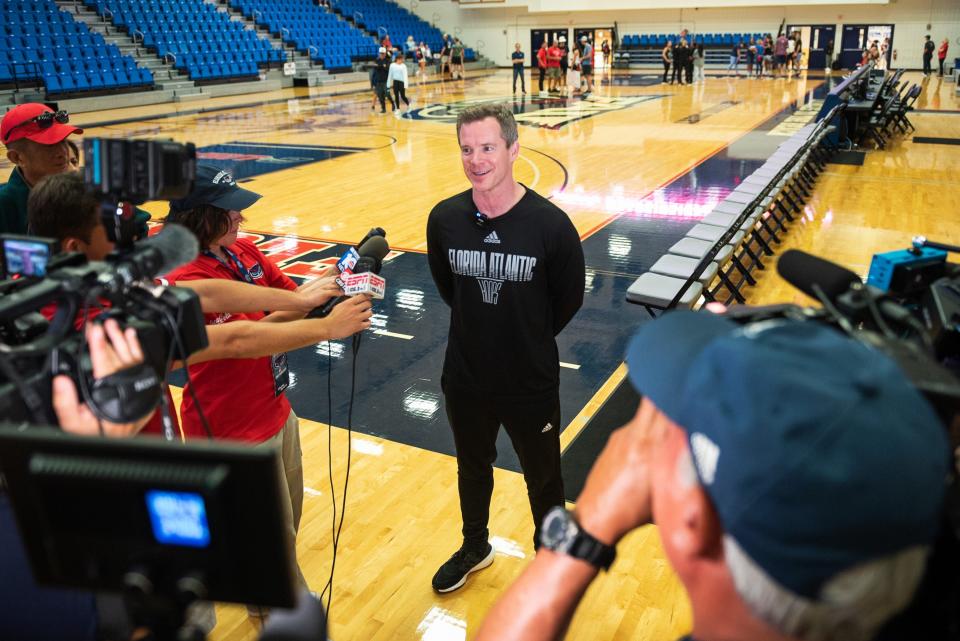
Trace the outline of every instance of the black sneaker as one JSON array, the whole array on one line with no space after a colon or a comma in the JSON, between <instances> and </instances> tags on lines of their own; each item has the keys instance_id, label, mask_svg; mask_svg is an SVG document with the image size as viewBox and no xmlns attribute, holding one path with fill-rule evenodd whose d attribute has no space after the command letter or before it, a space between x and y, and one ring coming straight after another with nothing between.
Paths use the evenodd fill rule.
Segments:
<instances>
[{"instance_id":1,"label":"black sneaker","mask_svg":"<svg viewBox=\"0 0 960 641\"><path fill-rule=\"evenodd\" d=\"M454 553L450 559L441 566L432 579L432 588L439 593L446 593L451 592L463 586L469 574L483 569L490 566L494 559L494 550L488 542L481 547L471 549L464 546Z\"/></svg>"}]
</instances>

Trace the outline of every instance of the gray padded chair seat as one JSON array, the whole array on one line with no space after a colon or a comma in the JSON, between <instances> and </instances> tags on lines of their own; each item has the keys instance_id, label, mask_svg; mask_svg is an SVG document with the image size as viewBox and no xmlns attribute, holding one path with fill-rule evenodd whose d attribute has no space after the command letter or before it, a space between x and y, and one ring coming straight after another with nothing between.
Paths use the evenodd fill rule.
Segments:
<instances>
[{"instance_id":1,"label":"gray padded chair seat","mask_svg":"<svg viewBox=\"0 0 960 641\"><path fill-rule=\"evenodd\" d=\"M670 254L692 258L694 258L699 261L712 249L715 243L710 242L687 237L682 239L676 243L668 250ZM734 246L729 243L718 251L713 260L715 262L722 265L729 261L733 253Z\"/></svg>"},{"instance_id":2,"label":"gray padded chair seat","mask_svg":"<svg viewBox=\"0 0 960 641\"><path fill-rule=\"evenodd\" d=\"M631 302L659 309L665 309L686 282L686 280L649 272L643 274L630 285L626 293L626 299ZM679 307L692 308L699 299L702 293L703 287L699 282L693 282L678 303Z\"/></svg>"},{"instance_id":3,"label":"gray padded chair seat","mask_svg":"<svg viewBox=\"0 0 960 641\"><path fill-rule=\"evenodd\" d=\"M697 259L670 254L666 254L650 267L649 271L655 273L687 280L692 276L700 261ZM704 270L697 280L702 285L706 287L716 278L719 267L716 262L711 262Z\"/></svg>"}]
</instances>

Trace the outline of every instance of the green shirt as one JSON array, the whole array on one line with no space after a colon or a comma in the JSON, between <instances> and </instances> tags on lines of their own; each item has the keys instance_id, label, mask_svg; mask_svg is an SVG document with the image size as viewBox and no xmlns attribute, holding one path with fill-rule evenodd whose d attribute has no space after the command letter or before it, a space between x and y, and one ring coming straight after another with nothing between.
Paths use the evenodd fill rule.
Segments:
<instances>
[{"instance_id":1,"label":"green shirt","mask_svg":"<svg viewBox=\"0 0 960 641\"><path fill-rule=\"evenodd\" d=\"M27 234L27 204L30 188L24 180L20 171L15 167L10 176L7 183L0 188L0 233Z\"/></svg>"}]
</instances>

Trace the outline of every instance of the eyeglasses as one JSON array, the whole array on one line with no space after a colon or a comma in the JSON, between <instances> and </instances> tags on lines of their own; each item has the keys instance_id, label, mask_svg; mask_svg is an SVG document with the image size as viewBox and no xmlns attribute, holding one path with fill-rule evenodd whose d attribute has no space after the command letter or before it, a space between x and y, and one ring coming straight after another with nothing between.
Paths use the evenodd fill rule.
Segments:
<instances>
[{"instance_id":1,"label":"eyeglasses","mask_svg":"<svg viewBox=\"0 0 960 641\"><path fill-rule=\"evenodd\" d=\"M24 121L14 126L9 130L4 138L4 142L9 141L11 134L18 128L23 127L32 123L36 123L38 127L41 131L50 128L55 121L61 124L67 124L69 120L68 112L64 110L60 110L55 112L44 112L34 117Z\"/></svg>"},{"instance_id":2,"label":"eyeglasses","mask_svg":"<svg viewBox=\"0 0 960 641\"><path fill-rule=\"evenodd\" d=\"M480 229L486 229L488 224L489 218L488 216L478 211L474 215L474 224Z\"/></svg>"}]
</instances>

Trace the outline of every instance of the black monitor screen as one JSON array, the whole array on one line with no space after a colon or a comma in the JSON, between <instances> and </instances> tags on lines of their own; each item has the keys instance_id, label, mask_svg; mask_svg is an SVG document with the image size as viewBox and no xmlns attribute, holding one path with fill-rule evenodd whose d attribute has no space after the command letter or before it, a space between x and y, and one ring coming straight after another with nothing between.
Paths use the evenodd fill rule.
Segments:
<instances>
[{"instance_id":1,"label":"black monitor screen","mask_svg":"<svg viewBox=\"0 0 960 641\"><path fill-rule=\"evenodd\" d=\"M41 584L102 590L123 590L125 575L132 570L145 573L160 593L172 589L183 576L198 577L207 588L207 599L288 608L294 605L294 551L290 549L280 508L281 477L278 454L275 449L202 442L184 445L147 437L112 439L73 436L52 429L30 428L22 431L0 426L0 464L35 577Z\"/></svg>"}]
</instances>

